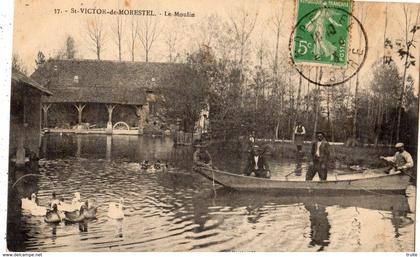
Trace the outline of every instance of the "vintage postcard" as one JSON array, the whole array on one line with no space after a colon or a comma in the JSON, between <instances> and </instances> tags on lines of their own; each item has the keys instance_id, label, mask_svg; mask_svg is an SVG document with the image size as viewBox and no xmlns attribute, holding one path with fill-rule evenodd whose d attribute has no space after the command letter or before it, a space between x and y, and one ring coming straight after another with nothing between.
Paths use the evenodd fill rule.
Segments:
<instances>
[{"instance_id":1,"label":"vintage postcard","mask_svg":"<svg viewBox=\"0 0 420 257\"><path fill-rule=\"evenodd\" d=\"M13 51L8 88L10 99L10 129L7 149L7 248L2 252L222 252L398 252L400 256L416 251L416 208L419 107L420 3L369 2L344 0L202 0L198 1L166 0L151 1L145 0L14 0Z\"/></svg>"}]
</instances>

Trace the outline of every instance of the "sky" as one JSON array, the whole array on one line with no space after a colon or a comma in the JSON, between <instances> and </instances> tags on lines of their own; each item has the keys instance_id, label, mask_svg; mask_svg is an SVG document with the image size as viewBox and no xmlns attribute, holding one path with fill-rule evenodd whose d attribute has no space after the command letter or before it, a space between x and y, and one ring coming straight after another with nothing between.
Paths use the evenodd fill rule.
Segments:
<instances>
[{"instance_id":1,"label":"sky","mask_svg":"<svg viewBox=\"0 0 420 257\"><path fill-rule=\"evenodd\" d=\"M87 39L86 28L88 22L93 20L96 15L79 14L71 14L71 8L105 8L109 10L114 8L127 9L143 9L152 10L156 15L152 18L158 20L161 32L151 50L149 61L164 62L168 61L168 51L164 42L166 33L182 26L183 30L179 37L177 50L182 53L190 52L196 45L202 32L198 25L210 15L216 14L217 18L230 22L229 18L237 16L238 10L245 9L252 13L257 13L257 22L249 40L255 45L263 39L267 52L273 52L275 45L275 34L273 28L272 18L279 6L283 8L282 28L281 32L280 51L284 59L286 59L290 34L295 21L295 1L291 0L278 1L272 0L262 0L258 1L250 0L236 1L214 0L162 0L156 1L140 0L59 0L15 0L13 52L21 58L30 73L35 69L35 59L38 51L42 51L47 57L53 57L64 45L65 38L69 35L75 39L78 52L77 57L85 59L96 59L95 53L89 49L90 44ZM383 55L383 42L385 23L385 8L387 12L388 22L386 28L386 36L394 40L404 37L404 15L401 3L362 2L354 2L353 13L362 22L368 36L369 45L367 59L360 72L361 84L367 84L372 78L372 64ZM106 31L106 39L102 59L107 60L118 60L118 54L114 36L112 29L117 19L112 15L100 15ZM133 16L123 16L123 60L130 60L127 37L129 30L129 25ZM164 16L165 11L170 12L180 11L194 13L195 17L187 17L183 18ZM415 66L410 68L409 73L415 78L418 91L419 71L419 61ZM144 61L144 55L139 44L136 50L136 61ZM407 4L414 19L420 4ZM419 46L412 53L420 60ZM357 31L352 31L351 40L357 40ZM401 68L401 62L394 52L394 58ZM256 61L255 54L250 54L251 61ZM420 36L419 31L416 38L418 43ZM61 9L58 15L56 9Z\"/></svg>"}]
</instances>

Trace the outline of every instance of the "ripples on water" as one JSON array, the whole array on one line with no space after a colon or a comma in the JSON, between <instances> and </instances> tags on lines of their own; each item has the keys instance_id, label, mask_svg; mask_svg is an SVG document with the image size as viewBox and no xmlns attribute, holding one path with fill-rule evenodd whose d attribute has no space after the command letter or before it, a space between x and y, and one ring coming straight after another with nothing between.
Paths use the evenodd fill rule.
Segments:
<instances>
[{"instance_id":1,"label":"ripples on water","mask_svg":"<svg viewBox=\"0 0 420 257\"><path fill-rule=\"evenodd\" d=\"M170 139L153 139L122 136L118 137L94 136L51 136L45 136L43 149L45 157L40 163L40 177L31 178L36 186L25 186L25 181L17 185L15 192L19 197L29 196L32 190L38 192L40 205L47 205L52 192L70 201L74 192L80 192L83 199L95 199L98 206L97 219L83 223L51 225L44 222L42 217L34 217L24 212L9 219L9 248L32 251L224 251L414 251L415 214L411 202L415 201L413 196L408 198L401 195L306 196L302 197L231 192L223 189L213 190L211 183L191 172L191 150L187 147L174 148ZM163 173L140 172L138 162L144 159L168 161L173 165L171 172ZM107 215L108 202L117 202L120 197L124 198L125 218L120 221L109 219ZM214 162L221 167L240 171L240 156L225 153ZM292 162L281 160L270 160L274 176L284 176L296 168ZM10 199L9 208L16 205L17 199ZM412 196L416 191L413 186L407 193ZM20 239L16 241L10 239L15 236Z\"/></svg>"}]
</instances>

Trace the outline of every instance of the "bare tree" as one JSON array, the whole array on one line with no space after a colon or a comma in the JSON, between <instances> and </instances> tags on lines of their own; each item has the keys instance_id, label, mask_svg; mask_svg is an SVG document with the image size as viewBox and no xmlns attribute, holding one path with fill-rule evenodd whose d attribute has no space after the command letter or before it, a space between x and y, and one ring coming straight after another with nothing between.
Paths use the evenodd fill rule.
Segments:
<instances>
[{"instance_id":1,"label":"bare tree","mask_svg":"<svg viewBox=\"0 0 420 257\"><path fill-rule=\"evenodd\" d=\"M355 143L357 139L357 124L358 108L359 88L359 73L357 73L356 78L355 88L354 107L354 112L352 129L353 143ZM362 24L366 24L367 11L368 11L364 3L359 3L359 19ZM359 34L358 46L359 50L361 48L362 40L362 32L360 26L358 26L358 36ZM360 63L360 54L358 57Z\"/></svg>"},{"instance_id":2,"label":"bare tree","mask_svg":"<svg viewBox=\"0 0 420 257\"><path fill-rule=\"evenodd\" d=\"M92 19L88 19L86 25L87 23L87 30L86 30L88 38L89 45L89 49L94 52L95 52L98 60L102 59L101 58L101 53L103 52L105 43L106 37L105 31L103 26L103 22L100 16L99 15L95 15Z\"/></svg>"},{"instance_id":3,"label":"bare tree","mask_svg":"<svg viewBox=\"0 0 420 257\"><path fill-rule=\"evenodd\" d=\"M283 11L284 3L281 3L283 4L275 8L274 14L272 18L273 30L274 34L276 35L275 38L275 46L273 64L273 76L274 82L273 89L274 93L278 95L280 93L281 97L281 101L280 105L279 116L275 130L276 130L276 137L278 140L278 132L281 120L281 116L283 115L283 91L284 93L283 87L280 91L279 88L279 77L278 73L279 69L279 46L281 29L283 25L282 23L283 15Z\"/></svg>"},{"instance_id":4,"label":"bare tree","mask_svg":"<svg viewBox=\"0 0 420 257\"><path fill-rule=\"evenodd\" d=\"M160 29L159 22L157 18L152 16L148 16L143 18L142 18L139 23L138 36L145 53L145 62L149 62L149 53L160 33Z\"/></svg>"},{"instance_id":5,"label":"bare tree","mask_svg":"<svg viewBox=\"0 0 420 257\"><path fill-rule=\"evenodd\" d=\"M256 21L257 21L258 11L255 11L255 14L251 13L251 11L242 7L235 13L238 15L231 14L229 18L230 18L231 23L237 44L240 52L239 55L239 64L240 72L243 73L243 68L246 51L251 35L255 27Z\"/></svg>"},{"instance_id":6,"label":"bare tree","mask_svg":"<svg viewBox=\"0 0 420 257\"><path fill-rule=\"evenodd\" d=\"M400 56L404 61L404 67L402 79L403 80L401 93L400 94L398 108L397 123L396 140L398 143L399 139L401 117L401 113L403 104L403 100L405 93L406 89L407 71L410 66L414 66L415 62L415 57L409 52L414 46L416 30L420 30L419 18L420 8L417 6L417 13L413 16L413 10L409 8L407 4L404 4L403 7L405 22L403 30L404 34L404 45L400 46L398 52Z\"/></svg>"},{"instance_id":7,"label":"bare tree","mask_svg":"<svg viewBox=\"0 0 420 257\"><path fill-rule=\"evenodd\" d=\"M276 8L272 19L273 21L273 29L276 36L275 50L274 54L273 67L273 73L275 81L275 87L277 86L278 76L278 71L279 51L279 45L281 29L283 25L282 21L283 17L283 5L282 5L277 8Z\"/></svg>"},{"instance_id":8,"label":"bare tree","mask_svg":"<svg viewBox=\"0 0 420 257\"><path fill-rule=\"evenodd\" d=\"M118 56L120 62L122 59L122 47L123 29L123 20L121 16L117 14L115 22L112 27L112 30L114 34L114 39L116 44L118 48Z\"/></svg>"},{"instance_id":9,"label":"bare tree","mask_svg":"<svg viewBox=\"0 0 420 257\"><path fill-rule=\"evenodd\" d=\"M200 22L198 26L199 27L194 27L191 29L196 30L197 30L198 40L197 38L198 48L202 46L212 47L214 42L216 41L218 32L220 32L220 23L221 17L215 14L212 14L212 15L204 17Z\"/></svg>"},{"instance_id":10,"label":"bare tree","mask_svg":"<svg viewBox=\"0 0 420 257\"><path fill-rule=\"evenodd\" d=\"M21 72L26 75L28 75L28 73L27 69L22 60L18 54L14 53L12 57L12 68L17 70Z\"/></svg>"},{"instance_id":11,"label":"bare tree","mask_svg":"<svg viewBox=\"0 0 420 257\"><path fill-rule=\"evenodd\" d=\"M129 34L128 42L128 46L130 51L131 61L135 61L135 57L136 43L138 39L138 35L139 25L138 20L134 15L131 19L129 30L130 29L128 36Z\"/></svg>"},{"instance_id":12,"label":"bare tree","mask_svg":"<svg viewBox=\"0 0 420 257\"><path fill-rule=\"evenodd\" d=\"M182 39L183 29L184 31L183 24L178 20L171 25L173 26L170 26L166 27L166 30L164 34L164 41L166 45L168 52L168 61L171 62L175 62L176 60L176 55L177 49L181 43Z\"/></svg>"}]
</instances>

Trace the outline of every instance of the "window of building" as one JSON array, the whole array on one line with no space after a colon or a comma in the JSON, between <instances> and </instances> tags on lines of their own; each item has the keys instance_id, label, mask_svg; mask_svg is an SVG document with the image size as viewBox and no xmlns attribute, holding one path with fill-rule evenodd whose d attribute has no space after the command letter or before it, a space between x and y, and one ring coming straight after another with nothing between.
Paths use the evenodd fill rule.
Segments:
<instances>
[{"instance_id":1,"label":"window of building","mask_svg":"<svg viewBox=\"0 0 420 257\"><path fill-rule=\"evenodd\" d=\"M74 83L79 83L79 78L76 74L74 77Z\"/></svg>"}]
</instances>

